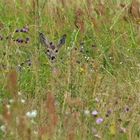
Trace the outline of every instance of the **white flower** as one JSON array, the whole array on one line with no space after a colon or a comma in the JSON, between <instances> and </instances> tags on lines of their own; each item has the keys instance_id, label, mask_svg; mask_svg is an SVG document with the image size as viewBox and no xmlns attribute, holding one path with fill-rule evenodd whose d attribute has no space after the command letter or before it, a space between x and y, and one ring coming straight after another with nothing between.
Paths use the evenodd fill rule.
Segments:
<instances>
[{"instance_id":1,"label":"white flower","mask_svg":"<svg viewBox=\"0 0 140 140\"><path fill-rule=\"evenodd\" d=\"M26 115L28 118L35 118L37 115L37 110L32 110L31 112L27 112Z\"/></svg>"},{"instance_id":2,"label":"white flower","mask_svg":"<svg viewBox=\"0 0 140 140\"><path fill-rule=\"evenodd\" d=\"M94 110L94 112L93 110L91 114L94 116L97 116L98 115L98 111Z\"/></svg>"},{"instance_id":3,"label":"white flower","mask_svg":"<svg viewBox=\"0 0 140 140\"><path fill-rule=\"evenodd\" d=\"M23 99L21 99L21 103L23 103L24 105L25 101L24 99Z\"/></svg>"},{"instance_id":4,"label":"white flower","mask_svg":"<svg viewBox=\"0 0 140 140\"><path fill-rule=\"evenodd\" d=\"M8 104L6 106L9 110L11 106Z\"/></svg>"},{"instance_id":5,"label":"white flower","mask_svg":"<svg viewBox=\"0 0 140 140\"><path fill-rule=\"evenodd\" d=\"M122 133L126 133L127 132L126 128L122 127L120 127L120 132Z\"/></svg>"},{"instance_id":6,"label":"white flower","mask_svg":"<svg viewBox=\"0 0 140 140\"><path fill-rule=\"evenodd\" d=\"M1 125L0 128L1 131L5 132L6 130L6 126L5 125Z\"/></svg>"},{"instance_id":7,"label":"white flower","mask_svg":"<svg viewBox=\"0 0 140 140\"><path fill-rule=\"evenodd\" d=\"M34 130L33 133L36 135L38 135L38 132Z\"/></svg>"},{"instance_id":8,"label":"white flower","mask_svg":"<svg viewBox=\"0 0 140 140\"><path fill-rule=\"evenodd\" d=\"M95 134L94 136L99 139L101 139L101 136L99 134Z\"/></svg>"},{"instance_id":9,"label":"white flower","mask_svg":"<svg viewBox=\"0 0 140 140\"><path fill-rule=\"evenodd\" d=\"M20 96L23 94L19 91L18 94Z\"/></svg>"},{"instance_id":10,"label":"white flower","mask_svg":"<svg viewBox=\"0 0 140 140\"><path fill-rule=\"evenodd\" d=\"M84 113L85 115L89 115L90 113L90 111L89 110L85 110Z\"/></svg>"},{"instance_id":11,"label":"white flower","mask_svg":"<svg viewBox=\"0 0 140 140\"><path fill-rule=\"evenodd\" d=\"M10 99L9 102L12 103L14 102L14 99Z\"/></svg>"},{"instance_id":12,"label":"white flower","mask_svg":"<svg viewBox=\"0 0 140 140\"><path fill-rule=\"evenodd\" d=\"M99 100L96 96L95 100L98 104Z\"/></svg>"}]
</instances>

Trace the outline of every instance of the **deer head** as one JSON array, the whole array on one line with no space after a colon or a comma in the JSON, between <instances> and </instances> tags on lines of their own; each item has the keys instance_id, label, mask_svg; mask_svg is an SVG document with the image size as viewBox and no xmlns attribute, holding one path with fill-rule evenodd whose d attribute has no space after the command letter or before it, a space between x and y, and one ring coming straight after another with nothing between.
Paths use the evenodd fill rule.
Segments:
<instances>
[{"instance_id":1,"label":"deer head","mask_svg":"<svg viewBox=\"0 0 140 140\"><path fill-rule=\"evenodd\" d=\"M40 42L44 45L46 49L46 53L50 61L53 62L55 61L59 52L59 49L65 44L66 36L65 34L61 37L57 45L56 45L52 42L48 40L48 39L43 33L39 33Z\"/></svg>"}]
</instances>

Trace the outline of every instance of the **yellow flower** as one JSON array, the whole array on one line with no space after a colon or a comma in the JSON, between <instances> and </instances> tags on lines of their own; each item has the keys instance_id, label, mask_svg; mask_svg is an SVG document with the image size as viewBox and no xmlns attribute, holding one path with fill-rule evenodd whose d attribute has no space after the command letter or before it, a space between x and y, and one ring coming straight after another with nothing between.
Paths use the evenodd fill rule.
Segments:
<instances>
[{"instance_id":1,"label":"yellow flower","mask_svg":"<svg viewBox=\"0 0 140 140\"><path fill-rule=\"evenodd\" d=\"M111 135L115 135L116 133L116 125L115 121L112 121L111 126L110 124L109 130Z\"/></svg>"},{"instance_id":2,"label":"yellow flower","mask_svg":"<svg viewBox=\"0 0 140 140\"><path fill-rule=\"evenodd\" d=\"M84 68L81 67L80 70L81 73L84 73L85 72Z\"/></svg>"}]
</instances>

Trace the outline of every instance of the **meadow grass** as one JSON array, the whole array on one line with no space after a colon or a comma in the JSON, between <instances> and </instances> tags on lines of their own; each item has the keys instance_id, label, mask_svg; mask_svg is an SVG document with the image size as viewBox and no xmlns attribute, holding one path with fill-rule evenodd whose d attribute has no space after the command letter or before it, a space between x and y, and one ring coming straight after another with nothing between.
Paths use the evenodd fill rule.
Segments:
<instances>
[{"instance_id":1,"label":"meadow grass","mask_svg":"<svg viewBox=\"0 0 140 140\"><path fill-rule=\"evenodd\" d=\"M101 0L13 0L1 0L0 3L0 139L5 140L68 140L92 140L96 139L107 140L140 140L140 111L139 107L140 99L140 48L139 44L140 37L139 22L140 18L139 9L139 3L135 0L109 0L107 1ZM60 49L56 63L51 63L45 53L45 47L39 42L39 32L43 32L51 41L57 42L64 33L67 36L65 45Z\"/></svg>"}]
</instances>

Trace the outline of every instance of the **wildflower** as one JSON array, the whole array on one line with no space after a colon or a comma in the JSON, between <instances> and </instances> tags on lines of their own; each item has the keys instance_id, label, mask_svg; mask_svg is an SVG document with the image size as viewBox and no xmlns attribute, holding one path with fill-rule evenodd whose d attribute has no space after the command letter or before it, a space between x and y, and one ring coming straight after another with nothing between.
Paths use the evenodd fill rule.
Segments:
<instances>
[{"instance_id":1,"label":"wildflower","mask_svg":"<svg viewBox=\"0 0 140 140\"><path fill-rule=\"evenodd\" d=\"M85 47L81 46L80 51L82 54L84 52L84 48Z\"/></svg>"},{"instance_id":2,"label":"wildflower","mask_svg":"<svg viewBox=\"0 0 140 140\"><path fill-rule=\"evenodd\" d=\"M5 106L9 109L11 106L8 104Z\"/></svg>"},{"instance_id":3,"label":"wildflower","mask_svg":"<svg viewBox=\"0 0 140 140\"><path fill-rule=\"evenodd\" d=\"M23 39L20 39L20 38L16 40L18 43L23 43Z\"/></svg>"},{"instance_id":4,"label":"wildflower","mask_svg":"<svg viewBox=\"0 0 140 140\"><path fill-rule=\"evenodd\" d=\"M95 134L94 136L99 139L101 139L101 136L99 134Z\"/></svg>"},{"instance_id":5,"label":"wildflower","mask_svg":"<svg viewBox=\"0 0 140 140\"><path fill-rule=\"evenodd\" d=\"M90 111L89 110L85 110L84 113L85 115L89 115L90 113Z\"/></svg>"},{"instance_id":6,"label":"wildflower","mask_svg":"<svg viewBox=\"0 0 140 140\"><path fill-rule=\"evenodd\" d=\"M9 102L9 103L13 103L14 101L14 99L10 99Z\"/></svg>"},{"instance_id":7,"label":"wildflower","mask_svg":"<svg viewBox=\"0 0 140 140\"><path fill-rule=\"evenodd\" d=\"M97 124L101 124L103 122L103 118L97 118L96 121Z\"/></svg>"},{"instance_id":8,"label":"wildflower","mask_svg":"<svg viewBox=\"0 0 140 140\"><path fill-rule=\"evenodd\" d=\"M25 101L24 99L23 99L21 99L21 103L23 103L24 105Z\"/></svg>"},{"instance_id":9,"label":"wildflower","mask_svg":"<svg viewBox=\"0 0 140 140\"><path fill-rule=\"evenodd\" d=\"M99 100L96 96L95 100L98 104Z\"/></svg>"},{"instance_id":10,"label":"wildflower","mask_svg":"<svg viewBox=\"0 0 140 140\"><path fill-rule=\"evenodd\" d=\"M19 91L18 94L20 96L23 94Z\"/></svg>"},{"instance_id":11,"label":"wildflower","mask_svg":"<svg viewBox=\"0 0 140 140\"><path fill-rule=\"evenodd\" d=\"M89 57L85 57L86 60L88 61L90 58Z\"/></svg>"},{"instance_id":12,"label":"wildflower","mask_svg":"<svg viewBox=\"0 0 140 140\"><path fill-rule=\"evenodd\" d=\"M22 32L26 32L24 33L28 32L25 27L24 29L23 27Z\"/></svg>"},{"instance_id":13,"label":"wildflower","mask_svg":"<svg viewBox=\"0 0 140 140\"><path fill-rule=\"evenodd\" d=\"M26 116L29 118L35 118L37 115L37 110L32 110L34 111L28 112L27 111Z\"/></svg>"},{"instance_id":14,"label":"wildflower","mask_svg":"<svg viewBox=\"0 0 140 140\"><path fill-rule=\"evenodd\" d=\"M25 32L28 32L29 31L29 27L27 26L26 26L23 28Z\"/></svg>"},{"instance_id":15,"label":"wildflower","mask_svg":"<svg viewBox=\"0 0 140 140\"><path fill-rule=\"evenodd\" d=\"M84 68L81 67L80 70L81 73L84 73L85 72Z\"/></svg>"},{"instance_id":16,"label":"wildflower","mask_svg":"<svg viewBox=\"0 0 140 140\"><path fill-rule=\"evenodd\" d=\"M19 32L19 29L16 29L15 33L16 31L16 33Z\"/></svg>"},{"instance_id":17,"label":"wildflower","mask_svg":"<svg viewBox=\"0 0 140 140\"><path fill-rule=\"evenodd\" d=\"M21 29L21 32L27 33L29 30L27 27L23 27L23 29Z\"/></svg>"},{"instance_id":18,"label":"wildflower","mask_svg":"<svg viewBox=\"0 0 140 140\"><path fill-rule=\"evenodd\" d=\"M99 113L97 112L99 111L94 110L94 112L93 110L91 114L96 117Z\"/></svg>"},{"instance_id":19,"label":"wildflower","mask_svg":"<svg viewBox=\"0 0 140 140\"><path fill-rule=\"evenodd\" d=\"M5 132L6 130L6 126L5 125L1 125L0 128L1 131Z\"/></svg>"},{"instance_id":20,"label":"wildflower","mask_svg":"<svg viewBox=\"0 0 140 140\"><path fill-rule=\"evenodd\" d=\"M38 135L38 131L34 130L33 133L36 135Z\"/></svg>"},{"instance_id":21,"label":"wildflower","mask_svg":"<svg viewBox=\"0 0 140 140\"><path fill-rule=\"evenodd\" d=\"M124 64L122 63L124 62L120 62L120 65Z\"/></svg>"},{"instance_id":22,"label":"wildflower","mask_svg":"<svg viewBox=\"0 0 140 140\"><path fill-rule=\"evenodd\" d=\"M122 127L120 127L120 131L119 129L120 133L126 133L127 129L126 131L126 128Z\"/></svg>"}]
</instances>

